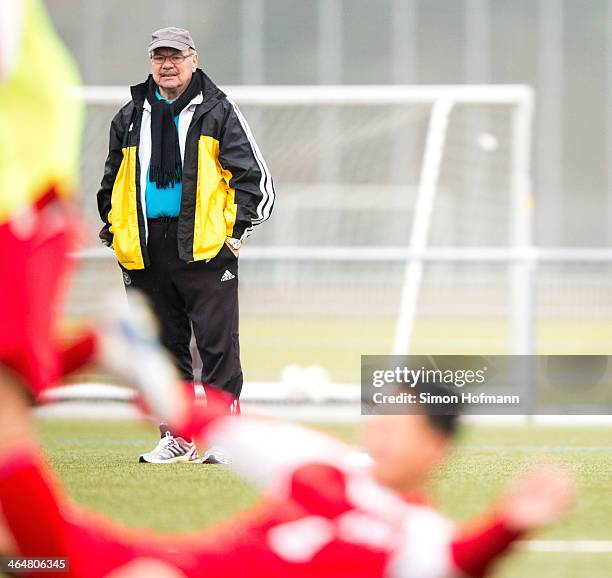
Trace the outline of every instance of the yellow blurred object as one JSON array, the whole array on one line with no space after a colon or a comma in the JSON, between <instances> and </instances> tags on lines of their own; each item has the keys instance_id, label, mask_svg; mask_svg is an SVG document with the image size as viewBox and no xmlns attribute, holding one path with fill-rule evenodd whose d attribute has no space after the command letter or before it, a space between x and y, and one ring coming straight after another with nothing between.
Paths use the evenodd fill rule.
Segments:
<instances>
[{"instance_id":1,"label":"yellow blurred object","mask_svg":"<svg viewBox=\"0 0 612 578\"><path fill-rule=\"evenodd\" d=\"M60 197L68 197L76 191L79 163L80 139L83 120L83 104L76 98L74 88L79 84L79 76L73 60L57 35L40 0L15 0L10 3L0 3L0 31L9 32L0 34L0 52L13 53L12 62L3 64L0 68L0 225L25 211L53 186Z\"/></svg>"}]
</instances>

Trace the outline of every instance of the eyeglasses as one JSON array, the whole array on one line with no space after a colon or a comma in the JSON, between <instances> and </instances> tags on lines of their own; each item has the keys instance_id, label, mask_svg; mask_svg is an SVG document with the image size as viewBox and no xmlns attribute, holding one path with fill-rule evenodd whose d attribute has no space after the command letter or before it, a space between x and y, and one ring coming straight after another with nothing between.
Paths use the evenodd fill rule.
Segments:
<instances>
[{"instance_id":1,"label":"eyeglasses","mask_svg":"<svg viewBox=\"0 0 612 578\"><path fill-rule=\"evenodd\" d=\"M153 63L157 66L163 65L167 58L171 63L175 65L179 65L183 63L189 57L193 56L193 53L185 55L181 53L175 53L177 54L167 55L155 54L151 55L151 59Z\"/></svg>"}]
</instances>

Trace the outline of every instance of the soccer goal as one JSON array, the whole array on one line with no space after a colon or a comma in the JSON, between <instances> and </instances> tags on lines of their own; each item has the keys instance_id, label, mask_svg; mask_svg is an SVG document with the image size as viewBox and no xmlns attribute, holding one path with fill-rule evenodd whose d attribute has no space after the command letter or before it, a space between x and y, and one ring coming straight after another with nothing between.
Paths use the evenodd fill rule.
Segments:
<instances>
[{"instance_id":1,"label":"soccer goal","mask_svg":"<svg viewBox=\"0 0 612 578\"><path fill-rule=\"evenodd\" d=\"M226 88L248 120L275 179L278 194L274 216L253 233L241 256L241 323L242 347L246 376L256 382L302 381L308 390L313 382L358 383L360 354L405 353L527 353L532 351L530 263L524 258L531 245L532 205L530 187L531 130L533 99L531 88L524 86L239 86ZM96 228L95 196L105 156L110 118L129 97L127 88L86 87L81 90L88 109L82 169L83 205ZM80 273L67 312L72 315L94 312L99 303L92 288L120 283L110 251L97 247L93 231L90 250L83 251Z\"/></svg>"}]
</instances>

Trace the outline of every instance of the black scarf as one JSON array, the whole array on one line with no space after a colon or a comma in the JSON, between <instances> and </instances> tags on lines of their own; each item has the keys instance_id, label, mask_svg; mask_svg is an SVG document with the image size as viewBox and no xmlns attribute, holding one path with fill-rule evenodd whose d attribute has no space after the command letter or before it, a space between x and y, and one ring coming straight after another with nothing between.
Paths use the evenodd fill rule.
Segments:
<instances>
[{"instance_id":1,"label":"black scarf","mask_svg":"<svg viewBox=\"0 0 612 578\"><path fill-rule=\"evenodd\" d=\"M156 183L158 188L169 188L182 181L182 165L178 135L174 119L189 103L196 96L202 91L203 83L203 73L199 69L193 74L190 84L177 100L171 103L159 100L156 95L157 85L150 74L147 83L147 99L151 105L151 133L152 145L149 180Z\"/></svg>"}]
</instances>

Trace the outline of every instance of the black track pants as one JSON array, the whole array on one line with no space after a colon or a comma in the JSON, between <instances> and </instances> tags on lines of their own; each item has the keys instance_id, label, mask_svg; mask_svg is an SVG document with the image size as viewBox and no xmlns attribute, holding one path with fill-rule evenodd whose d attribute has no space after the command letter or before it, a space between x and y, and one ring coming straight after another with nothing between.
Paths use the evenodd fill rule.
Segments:
<instances>
[{"instance_id":1,"label":"black track pants","mask_svg":"<svg viewBox=\"0 0 612 578\"><path fill-rule=\"evenodd\" d=\"M189 347L192 326L203 365L202 381L230 393L236 397L240 395L243 380L239 354L238 259L225 244L217 255L208 261L186 262L179 259L177 241L177 220L149 219L148 250L150 258L150 266L142 270L122 270L129 299L130 289L140 289L151 300L153 308L160 322L162 343L171 353L182 378L186 380L193 380L193 366Z\"/></svg>"}]
</instances>

